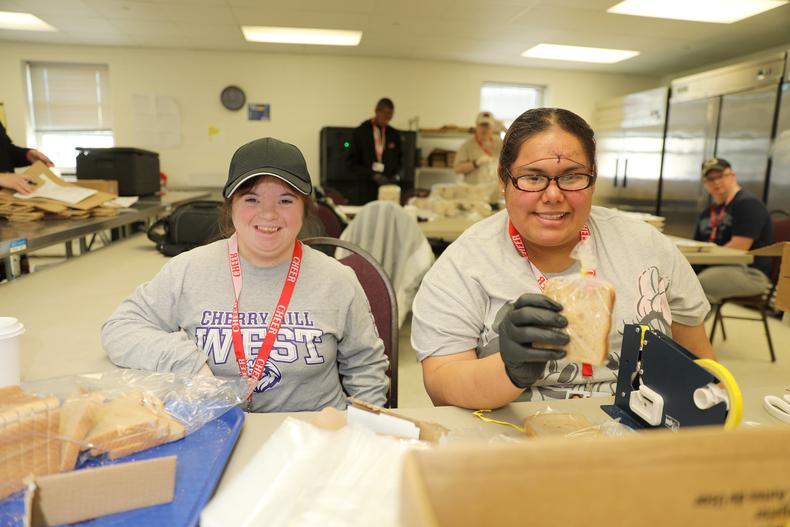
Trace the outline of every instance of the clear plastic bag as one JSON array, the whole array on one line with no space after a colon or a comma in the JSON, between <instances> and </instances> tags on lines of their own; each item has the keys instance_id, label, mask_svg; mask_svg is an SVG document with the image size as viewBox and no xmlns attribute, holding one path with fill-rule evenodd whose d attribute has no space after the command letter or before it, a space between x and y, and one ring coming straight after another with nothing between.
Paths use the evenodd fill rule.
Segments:
<instances>
[{"instance_id":1,"label":"clear plastic bag","mask_svg":"<svg viewBox=\"0 0 790 527\"><path fill-rule=\"evenodd\" d=\"M580 242L570 256L580 260L582 274L573 276L561 276L547 280L544 285L543 294L563 305L562 315L569 321L566 330L570 338L569 343L563 348L566 352L565 360L601 365L606 363L609 350L609 333L611 328L615 297L615 291L612 285L595 276L596 260L590 242Z\"/></svg>"},{"instance_id":2,"label":"clear plastic bag","mask_svg":"<svg viewBox=\"0 0 790 527\"><path fill-rule=\"evenodd\" d=\"M621 423L619 419L607 420L598 424L593 423L584 416L576 413L555 411L551 407L547 408L527 417L524 422L524 430L527 435L533 437L555 436L570 437L620 436L635 432Z\"/></svg>"},{"instance_id":3,"label":"clear plastic bag","mask_svg":"<svg viewBox=\"0 0 790 527\"><path fill-rule=\"evenodd\" d=\"M114 459L182 438L241 403L245 385L242 379L226 380L208 376L189 376L134 370L115 370L106 372L54 378L0 389L0 500L22 489L24 479L74 469L81 457L102 456Z\"/></svg>"},{"instance_id":4,"label":"clear plastic bag","mask_svg":"<svg viewBox=\"0 0 790 527\"><path fill-rule=\"evenodd\" d=\"M379 435L361 426L348 425L336 430L325 430L290 416L282 423L240 473L219 491L202 513L200 524L205 527L233 525L269 525L311 527L398 526L399 488L403 456L409 448L426 447L425 443Z\"/></svg>"}]
</instances>

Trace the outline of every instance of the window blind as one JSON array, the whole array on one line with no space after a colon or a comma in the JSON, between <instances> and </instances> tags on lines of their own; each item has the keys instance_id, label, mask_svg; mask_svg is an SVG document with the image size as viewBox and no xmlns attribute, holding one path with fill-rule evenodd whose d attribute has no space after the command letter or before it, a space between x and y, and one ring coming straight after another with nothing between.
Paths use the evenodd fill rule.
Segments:
<instances>
[{"instance_id":1,"label":"window blind","mask_svg":"<svg viewBox=\"0 0 790 527\"><path fill-rule=\"evenodd\" d=\"M70 131L110 131L112 127L112 119L110 107L108 67L104 65L36 63L28 63L28 69L30 94L35 132Z\"/></svg>"}]
</instances>

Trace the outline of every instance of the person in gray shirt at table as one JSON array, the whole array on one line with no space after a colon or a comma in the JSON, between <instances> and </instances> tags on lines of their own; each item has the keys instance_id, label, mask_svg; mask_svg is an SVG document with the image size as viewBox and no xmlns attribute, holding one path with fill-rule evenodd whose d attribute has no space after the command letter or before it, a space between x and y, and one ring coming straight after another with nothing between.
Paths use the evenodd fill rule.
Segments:
<instances>
[{"instance_id":1,"label":"person in gray shirt at table","mask_svg":"<svg viewBox=\"0 0 790 527\"><path fill-rule=\"evenodd\" d=\"M422 365L425 387L434 404L479 408L501 407L513 401L602 395L611 396L616 388L624 324L643 324L668 335L699 357L715 357L702 323L710 307L690 265L672 242L652 226L609 209L592 206L596 169L594 132L580 116L560 108L540 108L527 111L516 119L507 132L499 162L498 172L507 208L467 229L441 256L425 276L413 304L412 344ZM580 276L580 265L570 254L583 239L597 260L596 277L613 285L616 295L609 338L608 361L599 367L564 360L565 351L544 349L544 343L561 347L568 343L563 306L542 294L541 282L556 276Z\"/></svg>"},{"instance_id":2,"label":"person in gray shirt at table","mask_svg":"<svg viewBox=\"0 0 790 527\"><path fill-rule=\"evenodd\" d=\"M388 365L383 344L376 331L367 298L352 269L296 240L309 205L312 186L303 156L296 146L265 137L241 146L233 156L224 192L226 229L230 237L183 253L169 261L151 282L141 285L119 306L102 328L102 341L109 358L119 366L160 371L213 374L222 377L253 376L251 409L258 412L309 411L330 406L345 409L348 395L383 406L389 386L386 372Z\"/></svg>"}]
</instances>

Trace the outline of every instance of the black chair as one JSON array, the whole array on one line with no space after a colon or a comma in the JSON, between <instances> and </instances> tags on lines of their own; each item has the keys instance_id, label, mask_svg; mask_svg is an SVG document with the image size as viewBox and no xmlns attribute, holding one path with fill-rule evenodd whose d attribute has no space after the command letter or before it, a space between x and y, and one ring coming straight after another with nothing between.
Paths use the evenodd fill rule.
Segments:
<instances>
[{"instance_id":1,"label":"black chair","mask_svg":"<svg viewBox=\"0 0 790 527\"><path fill-rule=\"evenodd\" d=\"M768 343L771 361L775 363L776 359L768 323L768 315L774 312L771 303L776 291L780 270L780 257L772 257L771 288L765 293L760 295L733 297L726 298L714 308L714 320L710 335L711 343L715 337L717 325L721 325L722 337L726 341L726 333L724 325L724 318L745 320L762 321ZM770 214L775 217L772 221L774 243L790 241L790 215L783 211L774 211ZM722 309L727 304L732 304L758 311L761 316L758 318L723 314Z\"/></svg>"},{"instance_id":2,"label":"black chair","mask_svg":"<svg viewBox=\"0 0 790 527\"><path fill-rule=\"evenodd\" d=\"M379 335L384 344L385 353L389 360L389 367L386 373L390 379L390 387L387 399L387 407L392 408L397 408L398 373L398 313L395 292L387 275L378 262L368 253L356 245L339 239L326 237L315 237L302 240L306 244L317 249L329 247L344 249L352 254L338 260L353 269L359 280L368 299Z\"/></svg>"}]
</instances>

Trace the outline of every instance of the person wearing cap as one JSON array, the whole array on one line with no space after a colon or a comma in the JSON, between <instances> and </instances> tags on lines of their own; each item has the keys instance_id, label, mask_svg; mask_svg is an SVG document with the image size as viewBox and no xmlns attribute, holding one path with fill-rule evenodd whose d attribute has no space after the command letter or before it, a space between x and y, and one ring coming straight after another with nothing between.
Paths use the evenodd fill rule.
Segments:
<instances>
[{"instance_id":1,"label":"person wearing cap","mask_svg":"<svg viewBox=\"0 0 790 527\"><path fill-rule=\"evenodd\" d=\"M41 161L51 168L53 165L52 161L45 155L36 149L32 149L16 146L8 135L4 126L0 122L0 187L10 189L23 194L30 194L34 189L24 174L18 174L14 172L14 168L27 166L37 161Z\"/></svg>"},{"instance_id":2,"label":"person wearing cap","mask_svg":"<svg viewBox=\"0 0 790 527\"><path fill-rule=\"evenodd\" d=\"M353 132L346 163L348 168L358 183L358 204L364 204L377 199L379 186L396 182L402 165L402 145L400 133L389 124L394 114L394 102L388 98L382 98L376 104L374 117L363 121Z\"/></svg>"},{"instance_id":3,"label":"person wearing cap","mask_svg":"<svg viewBox=\"0 0 790 527\"><path fill-rule=\"evenodd\" d=\"M718 245L743 250L755 249L772 244L772 225L768 211L763 202L751 192L738 184L736 174L727 160L718 157L706 160L702 166L702 179L705 190L710 194L711 202L700 214L697 220L693 236L695 240L712 242ZM770 288L771 259L767 257L755 257L751 265L719 265L702 268L698 273L698 278L711 304L718 304L725 298L736 296L749 296L762 294Z\"/></svg>"},{"instance_id":4,"label":"person wearing cap","mask_svg":"<svg viewBox=\"0 0 790 527\"><path fill-rule=\"evenodd\" d=\"M502 149L502 142L498 134L498 124L492 113L487 111L481 111L477 116L474 137L468 140L460 147L455 156L454 171L464 175L464 182L471 184L483 184L491 186L492 191L489 202L495 203L499 200L498 185L498 178L496 172L497 162Z\"/></svg>"},{"instance_id":5,"label":"person wearing cap","mask_svg":"<svg viewBox=\"0 0 790 527\"><path fill-rule=\"evenodd\" d=\"M308 209L312 186L303 155L296 146L271 138L260 138L239 148L233 156L224 190L223 232L227 237L173 257L151 281L138 287L102 326L102 344L112 362L123 367L188 374L202 373L227 378L245 377L252 392L247 408L257 412L320 410L329 406L345 409L348 395L383 406L389 385L386 373L388 362L364 292L353 271L336 260L299 242L297 237Z\"/></svg>"}]
</instances>

